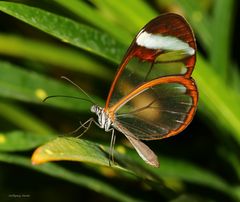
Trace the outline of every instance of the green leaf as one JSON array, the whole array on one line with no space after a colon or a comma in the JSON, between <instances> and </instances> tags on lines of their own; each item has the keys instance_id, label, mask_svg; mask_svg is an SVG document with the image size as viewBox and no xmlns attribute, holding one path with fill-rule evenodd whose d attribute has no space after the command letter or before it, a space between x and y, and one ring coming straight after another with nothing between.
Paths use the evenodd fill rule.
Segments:
<instances>
[{"instance_id":1,"label":"green leaf","mask_svg":"<svg viewBox=\"0 0 240 202\"><path fill-rule=\"evenodd\" d=\"M210 53L211 58L210 59L212 67L213 67L220 77L222 77L227 84L228 80L228 74L231 63L230 64L231 44L231 37L233 29L232 28L233 23L231 22L233 21L235 1L233 0L227 0L229 1L222 0L218 0L214 5L213 20L212 24L213 26L212 31L212 35L214 39L212 42L211 47L211 55Z\"/></svg>"},{"instance_id":2,"label":"green leaf","mask_svg":"<svg viewBox=\"0 0 240 202\"><path fill-rule=\"evenodd\" d=\"M22 57L20 58L28 59L58 66L63 67L70 70L78 71L99 77L101 78L108 79L112 76L112 73L105 67L88 55L82 52L78 51L65 47L59 45L55 45L41 41L32 40L27 38L19 37L21 36L12 35L0 34L0 53L9 56Z\"/></svg>"},{"instance_id":3,"label":"green leaf","mask_svg":"<svg viewBox=\"0 0 240 202\"><path fill-rule=\"evenodd\" d=\"M130 30L128 31L135 35L137 34L137 33L148 21L157 16L157 13L152 10L144 1L140 0L130 0L132 1L125 0L119 1L105 0L103 5L102 1L98 0L93 0L93 2L98 8L102 10L103 14L106 12L112 17L114 21L126 30Z\"/></svg>"},{"instance_id":4,"label":"green leaf","mask_svg":"<svg viewBox=\"0 0 240 202\"><path fill-rule=\"evenodd\" d=\"M202 196L193 195L183 194L181 195L175 199L170 201L171 202L212 202L212 200L211 199L207 199Z\"/></svg>"},{"instance_id":5,"label":"green leaf","mask_svg":"<svg viewBox=\"0 0 240 202\"><path fill-rule=\"evenodd\" d=\"M132 37L128 32L116 25L110 22L109 22L108 18L105 17L100 14L96 8L92 7L86 3L82 1L70 0L67 1L63 0L55 0L55 2L61 5L77 15L88 22L105 31L109 33L117 39L127 45L131 42L132 38Z\"/></svg>"},{"instance_id":6,"label":"green leaf","mask_svg":"<svg viewBox=\"0 0 240 202\"><path fill-rule=\"evenodd\" d=\"M179 160L162 156L161 157L161 171L152 169L152 173L153 172L159 176L164 178L167 180L172 178L181 180L195 184L201 185L215 189L226 193L231 195L232 196L231 186L230 186L222 179L213 173L209 171L203 169L183 160Z\"/></svg>"},{"instance_id":7,"label":"green leaf","mask_svg":"<svg viewBox=\"0 0 240 202\"><path fill-rule=\"evenodd\" d=\"M232 87L236 92L240 92L240 72L238 67L235 62L232 66L231 70L229 72L230 78L231 76L231 82L229 79L230 85L231 87L232 85Z\"/></svg>"},{"instance_id":8,"label":"green leaf","mask_svg":"<svg viewBox=\"0 0 240 202\"><path fill-rule=\"evenodd\" d=\"M225 161L229 162L230 165L235 169L238 181L240 180L240 163L238 153L235 153L230 150L229 149L224 147L225 146L221 146L218 150L219 155L222 156L222 157Z\"/></svg>"},{"instance_id":9,"label":"green leaf","mask_svg":"<svg viewBox=\"0 0 240 202\"><path fill-rule=\"evenodd\" d=\"M60 137L62 138L57 138L43 145L36 149L32 156L32 164L40 164L45 163L51 161L61 161L59 160L75 161L96 164L102 166L109 166L109 151L108 147L88 141L82 139L70 137ZM128 172L133 173L142 178L161 183L161 179L152 174L154 173L148 171L145 167L141 166L145 162L136 163L136 161L118 153L119 152L114 152L114 162L111 162L111 167L120 169Z\"/></svg>"},{"instance_id":10,"label":"green leaf","mask_svg":"<svg viewBox=\"0 0 240 202\"><path fill-rule=\"evenodd\" d=\"M44 164L45 165L35 166L31 165L31 163L29 159L20 156L9 154L4 153L0 153L0 161L2 162L14 164L23 166L49 175L58 178L63 179L94 191L98 193L103 194L116 200L117 201L122 201L131 202L142 201L138 199L135 199L120 191L115 188L111 185L107 183L90 176L72 172L68 170L54 164L50 163Z\"/></svg>"},{"instance_id":11,"label":"green leaf","mask_svg":"<svg viewBox=\"0 0 240 202\"><path fill-rule=\"evenodd\" d=\"M159 11L158 13L150 4L143 0L135 0L127 1L129 0L125 0L121 1L115 1L116 5L114 6L117 6L117 3L122 3L121 10L123 14L127 8L128 11L127 11L131 17L131 13L133 13L133 9L134 10L134 14L132 14L133 15L135 15L136 21L140 21L138 24L138 26L143 26L149 21L154 18L158 15L159 15ZM126 8L124 10L124 4ZM144 16L143 14L144 12ZM145 24L142 24L143 23Z\"/></svg>"},{"instance_id":12,"label":"green leaf","mask_svg":"<svg viewBox=\"0 0 240 202\"><path fill-rule=\"evenodd\" d=\"M181 10L183 11L184 15L188 20L196 32L198 39L201 43L200 43L208 53L210 50L213 38L210 30L212 26L211 25L212 20L211 18L206 11L206 9L202 8L201 4L205 3L202 1L196 1L176 0L169 1L161 0L157 0L161 7L162 6L166 6L166 3L168 7L177 6L181 9L177 9L177 11L180 10L180 15L181 13L182 15Z\"/></svg>"},{"instance_id":13,"label":"green leaf","mask_svg":"<svg viewBox=\"0 0 240 202\"><path fill-rule=\"evenodd\" d=\"M42 104L43 99L50 95L55 95L59 94L62 95L75 96L85 98L87 97L80 91L74 87L64 84L32 71L27 71L22 68L9 64L10 63L0 61L0 96L39 104ZM90 105L88 102L81 100L81 101L73 99L68 99L66 103L66 98L58 99L53 99L43 103L47 105L47 104L67 109L80 110L89 110ZM97 103L102 104L103 102L95 97L96 98L92 97Z\"/></svg>"},{"instance_id":14,"label":"green leaf","mask_svg":"<svg viewBox=\"0 0 240 202\"><path fill-rule=\"evenodd\" d=\"M122 58L123 54L124 45L123 45L115 40L110 35L74 21L64 17L45 11L41 9L32 7L17 3L4 2L0 2L0 10L6 13L15 17L20 20L29 24L47 33L60 39L65 42L81 48L87 51L95 54L112 61L120 60Z\"/></svg>"},{"instance_id":15,"label":"green leaf","mask_svg":"<svg viewBox=\"0 0 240 202\"><path fill-rule=\"evenodd\" d=\"M38 135L34 133L25 132L21 131L11 131L13 132L9 132L5 133L5 132L0 133L0 151L7 152L25 151L28 150L32 149L50 140L53 136L49 134L50 135Z\"/></svg>"},{"instance_id":16,"label":"green leaf","mask_svg":"<svg viewBox=\"0 0 240 202\"><path fill-rule=\"evenodd\" d=\"M175 179L175 181L180 180L212 188L218 190L227 194L234 198L238 197L235 192L235 188L232 187L219 177L210 172L183 161L178 160L161 156L161 164L160 169L152 168L144 163L141 159L136 156L136 153L131 155L132 158L127 157L126 155L122 155L116 152L114 155L115 163L116 164L112 164L113 168L117 168L131 173L134 173L138 176L159 183L161 183L163 187L167 185L170 189L175 189L167 182ZM64 137L60 138L57 138L49 142L44 145L39 147L33 154L32 159L32 164L38 164L45 163L51 161L59 161L61 160L76 161L96 164L102 166L109 166L109 160L108 149L101 145L88 141L76 138L68 137L69 138ZM165 183L164 182L160 179L164 179Z\"/></svg>"},{"instance_id":17,"label":"green leaf","mask_svg":"<svg viewBox=\"0 0 240 202\"><path fill-rule=\"evenodd\" d=\"M227 195L236 200L240 200L240 196L238 193L239 187L232 186L223 179L214 173L202 168L195 165L193 163L166 156L160 155L159 159L160 161L160 168L158 169L150 167L145 164L141 164L142 170L143 168L147 169L147 172L154 176L155 174L155 180L159 180L159 179L163 180L163 185L172 190L181 190L178 192L182 192L184 185L183 183L186 182L193 184L202 186L219 191ZM138 158L136 152L132 151L134 152L128 153L136 162L141 163L143 159ZM143 176L139 171L138 175Z\"/></svg>"},{"instance_id":18,"label":"green leaf","mask_svg":"<svg viewBox=\"0 0 240 202\"><path fill-rule=\"evenodd\" d=\"M35 164L39 164L51 161L67 160L84 162L97 164L100 165L108 166L109 164L108 156L106 151L104 151L104 146L95 144L91 142L85 140L69 137L60 137L62 138L57 138L38 148L34 153L32 157L32 163Z\"/></svg>"},{"instance_id":19,"label":"green leaf","mask_svg":"<svg viewBox=\"0 0 240 202\"><path fill-rule=\"evenodd\" d=\"M225 131L231 131L230 135L232 135L237 141L240 145L240 108L238 107L240 99L236 91L235 91L228 86L227 87L223 81L222 83L222 78L217 75L215 71L211 68L210 64L205 61L199 54L198 58L195 71L193 72L193 76L196 80L199 88L200 94L200 105L199 107L202 113L206 114L210 120L211 119L221 130L225 127ZM221 134L226 134L225 132Z\"/></svg>"},{"instance_id":20,"label":"green leaf","mask_svg":"<svg viewBox=\"0 0 240 202\"><path fill-rule=\"evenodd\" d=\"M0 98L0 115L6 120L7 120L20 128L24 130L38 133L43 135L47 135L50 133L54 133L54 130L49 126L45 123L36 117L25 109L24 109L16 104L11 103L10 101L6 102L6 100L1 100Z\"/></svg>"},{"instance_id":21,"label":"green leaf","mask_svg":"<svg viewBox=\"0 0 240 202\"><path fill-rule=\"evenodd\" d=\"M122 1L111 1L106 0L106 1L97 0L93 0L93 2L100 11L102 14L102 15L107 17L112 20L112 21L123 29L129 31L127 32L135 34L137 28L138 30L138 23L140 22L136 22L133 18L132 20L132 15L134 12L131 13L131 17L126 14L126 13L122 13L122 9L125 8L127 13L130 14L128 12L128 4L123 6Z\"/></svg>"},{"instance_id":22,"label":"green leaf","mask_svg":"<svg viewBox=\"0 0 240 202\"><path fill-rule=\"evenodd\" d=\"M202 7L201 9L200 3L196 1L190 1L181 0L177 1L174 1L183 8L185 12L184 12L191 24L191 25L194 29L199 37L199 38L202 43L201 43L205 48L206 51L210 51L213 39L213 36L210 30L211 30L212 24L212 20L211 18L207 13L205 9L204 11Z\"/></svg>"}]
</instances>

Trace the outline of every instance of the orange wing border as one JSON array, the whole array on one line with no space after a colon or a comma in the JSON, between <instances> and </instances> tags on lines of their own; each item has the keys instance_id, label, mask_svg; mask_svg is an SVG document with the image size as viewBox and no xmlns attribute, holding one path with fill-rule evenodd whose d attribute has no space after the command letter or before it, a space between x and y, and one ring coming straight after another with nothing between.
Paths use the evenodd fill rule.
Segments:
<instances>
[{"instance_id":1,"label":"orange wing border","mask_svg":"<svg viewBox=\"0 0 240 202\"><path fill-rule=\"evenodd\" d=\"M189 125L193 118L195 114L197 108L198 98L198 92L196 84L193 78L186 78L182 76L178 76L174 75L175 76L170 76L162 77L152 80L143 84L136 88L130 93L121 99L114 105L106 110L111 120L114 122L115 116L115 114L119 108L125 104L127 102L135 97L135 96L140 94L145 91L145 90L160 84L169 83L178 83L186 87L187 91L186 92L187 95L191 96L193 103L190 110L189 111L188 115L184 121L184 123L178 128L174 130L172 130L166 135L160 138L154 138L157 139L161 139L176 135L182 131Z\"/></svg>"}]
</instances>

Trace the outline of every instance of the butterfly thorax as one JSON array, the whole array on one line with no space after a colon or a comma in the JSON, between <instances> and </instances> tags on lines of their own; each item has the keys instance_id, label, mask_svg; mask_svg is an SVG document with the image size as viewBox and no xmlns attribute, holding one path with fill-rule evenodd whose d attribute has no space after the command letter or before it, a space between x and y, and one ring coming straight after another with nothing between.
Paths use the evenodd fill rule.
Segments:
<instances>
[{"instance_id":1,"label":"butterfly thorax","mask_svg":"<svg viewBox=\"0 0 240 202\"><path fill-rule=\"evenodd\" d=\"M98 117L98 121L100 128L104 128L105 131L109 131L112 125L112 122L108 115L108 113L104 110L105 109L97 105L93 105L91 108L91 112L95 113Z\"/></svg>"}]
</instances>

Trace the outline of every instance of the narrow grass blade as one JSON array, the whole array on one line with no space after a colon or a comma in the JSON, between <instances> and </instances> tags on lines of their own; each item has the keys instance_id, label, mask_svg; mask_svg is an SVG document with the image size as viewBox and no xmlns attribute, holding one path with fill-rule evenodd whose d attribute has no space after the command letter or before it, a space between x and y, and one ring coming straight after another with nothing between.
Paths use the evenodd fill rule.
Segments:
<instances>
[{"instance_id":1,"label":"narrow grass blade","mask_svg":"<svg viewBox=\"0 0 240 202\"><path fill-rule=\"evenodd\" d=\"M196 34L199 38L200 43L207 52L209 52L211 48L212 41L213 39L211 31L211 27L212 20L211 18L207 12L207 10L205 10L200 6L202 2L194 1L178 0L174 0L171 2L167 2L172 6L174 5L179 7L180 12L183 11L184 15L190 23L196 32ZM159 5L165 5L167 1L163 0L158 0Z\"/></svg>"},{"instance_id":2,"label":"narrow grass blade","mask_svg":"<svg viewBox=\"0 0 240 202\"><path fill-rule=\"evenodd\" d=\"M237 141L240 145L240 110L238 106L239 104L239 96L237 96L237 92L228 86L223 82L221 77L219 77L211 67L209 63L208 63L198 54L198 60L195 71L194 70L193 76L197 81L200 93L200 102L201 100L200 108L201 112L206 114L216 125L220 129L225 131L230 131L230 133ZM225 132L221 134L226 134Z\"/></svg>"},{"instance_id":3,"label":"narrow grass blade","mask_svg":"<svg viewBox=\"0 0 240 202\"><path fill-rule=\"evenodd\" d=\"M228 72L229 72L229 68L231 68L231 63L230 61L232 37L231 37L233 29L232 25L233 26L232 20L233 21L235 1L233 0L218 0L214 5L213 18L212 23L213 27L212 30L212 35L214 39L212 44L211 47L211 53L210 57L211 65L215 70L219 76L224 80L222 81L227 83L229 75Z\"/></svg>"},{"instance_id":4,"label":"narrow grass blade","mask_svg":"<svg viewBox=\"0 0 240 202\"><path fill-rule=\"evenodd\" d=\"M44 136L44 135L48 135L50 133L54 133L54 130L45 123L34 116L26 110L17 105L10 102L6 102L6 99L5 101L0 99L0 113L1 117L10 122L21 129L28 131L35 132L40 134Z\"/></svg>"},{"instance_id":5,"label":"narrow grass blade","mask_svg":"<svg viewBox=\"0 0 240 202\"><path fill-rule=\"evenodd\" d=\"M0 61L0 96L19 100L27 102L30 102L38 104L43 104L43 101L47 96L60 94L61 95L66 95L79 97L86 98L84 94L74 87L70 86L71 85L64 84L49 78L45 76L35 72L25 70L22 68L11 64L6 62ZM60 107L67 109L77 110L84 111L82 110L88 111L91 105L92 104L82 100L81 101L74 99L68 99L66 103L66 98L58 99L53 99L48 101L44 103L46 105L48 104L53 106ZM103 102L99 99L93 96L93 98L97 103L102 104Z\"/></svg>"},{"instance_id":6,"label":"narrow grass blade","mask_svg":"<svg viewBox=\"0 0 240 202\"><path fill-rule=\"evenodd\" d=\"M97 0L93 0L94 4L102 11L103 16L105 12L112 17L113 21L114 21L126 30L127 30L134 35L136 34L136 30L138 30L142 28L146 23L147 22L157 15L152 9L141 0L137 1L134 0L134 2L125 0L123 1L116 1L106 0L103 5L102 1ZM144 15L142 15L143 10L143 6L145 8L144 13Z\"/></svg>"},{"instance_id":7,"label":"narrow grass blade","mask_svg":"<svg viewBox=\"0 0 240 202\"><path fill-rule=\"evenodd\" d=\"M0 53L4 55L27 59L42 62L46 64L49 64L62 67L70 70L82 72L97 77L105 79L109 79L112 75L111 71L104 66L99 62L92 57L81 51L76 51L72 49L67 47L63 47L59 45L55 45L41 41L32 40L27 38L25 38L15 35L0 34Z\"/></svg>"}]
</instances>

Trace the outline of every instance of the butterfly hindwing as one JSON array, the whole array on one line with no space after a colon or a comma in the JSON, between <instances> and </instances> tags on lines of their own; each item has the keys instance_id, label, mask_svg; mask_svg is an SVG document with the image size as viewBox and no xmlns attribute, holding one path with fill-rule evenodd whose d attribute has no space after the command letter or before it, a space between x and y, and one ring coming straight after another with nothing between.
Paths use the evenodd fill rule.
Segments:
<instances>
[{"instance_id":1,"label":"butterfly hindwing","mask_svg":"<svg viewBox=\"0 0 240 202\"><path fill-rule=\"evenodd\" d=\"M133 91L126 97L123 97L114 107L109 109L109 113L114 112L115 121L122 125L138 139L147 140L160 139L174 135L182 131L191 122L196 110L198 98L198 94L196 85L193 79L186 78L179 76L170 76L166 77L162 77L141 85Z\"/></svg>"}]
</instances>

